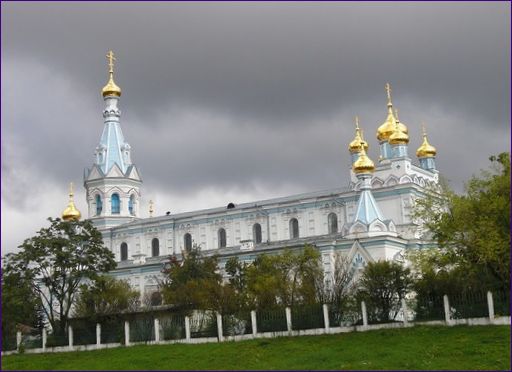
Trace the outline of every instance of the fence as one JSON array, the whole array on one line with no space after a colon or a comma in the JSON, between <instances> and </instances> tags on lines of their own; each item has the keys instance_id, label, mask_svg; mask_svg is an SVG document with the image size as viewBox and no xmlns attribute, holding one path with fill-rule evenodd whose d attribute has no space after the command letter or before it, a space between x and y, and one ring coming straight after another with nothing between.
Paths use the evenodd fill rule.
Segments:
<instances>
[{"instance_id":1,"label":"fence","mask_svg":"<svg viewBox=\"0 0 512 372\"><path fill-rule=\"evenodd\" d=\"M126 345L145 343L167 343L182 342L189 343L212 342L274 336L348 332L384 328L411 326L415 324L510 324L509 293L464 293L454 296L412 298L407 300L402 300L399 307L383 311L370 303L350 301L342 303L304 305L291 307L280 307L258 311L251 311L220 315L212 311L193 311L188 316L171 312L126 314L124 319L119 315L101 318L95 323L82 319L72 320L65 335L57 336L52 334L48 335L43 328L42 333L16 334L16 343L10 338L4 342L4 355L23 351L29 353L54 352L76 350L89 350Z\"/></svg>"}]
</instances>

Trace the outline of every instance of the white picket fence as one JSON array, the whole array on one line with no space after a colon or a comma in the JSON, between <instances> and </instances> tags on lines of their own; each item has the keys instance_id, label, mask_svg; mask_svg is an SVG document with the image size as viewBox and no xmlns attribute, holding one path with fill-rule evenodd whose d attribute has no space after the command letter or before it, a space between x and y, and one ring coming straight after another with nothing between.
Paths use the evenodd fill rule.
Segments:
<instances>
[{"instance_id":1,"label":"white picket fence","mask_svg":"<svg viewBox=\"0 0 512 372\"><path fill-rule=\"evenodd\" d=\"M205 337L195 338L191 337L191 326L190 317L185 316L185 338L174 340L161 340L161 330L159 318L154 318L154 341L130 342L130 321L124 321L124 343L101 343L101 324L96 324L96 343L87 345L74 345L73 327L69 326L68 331L68 346L47 347L47 333L45 329L42 330L42 347L22 350L22 332L17 332L17 350L1 352L6 355L22 352L29 353L60 352L94 350L142 344L163 344L186 343L190 344L246 340L260 338L271 338L285 336L317 335L367 331L379 329L413 327L415 325L442 325L451 326L464 324L469 325L511 325L511 316L501 316L495 317L493 295L489 290L487 298L488 317L453 319L449 299L445 294L443 299L444 313L444 320L417 321L409 321L407 315L409 311L406 305L406 301L402 300L401 314L403 314L401 322L377 324L369 324L366 304L361 301L362 325L332 327L329 323L328 305L324 304L322 308L323 312L324 328L320 328L300 330L293 330L292 311L289 307L285 308L286 322L287 331L269 332L258 332L256 311L251 311L251 319L252 333L240 335L223 335L222 314L216 314L217 328L217 335L213 337Z\"/></svg>"}]
</instances>

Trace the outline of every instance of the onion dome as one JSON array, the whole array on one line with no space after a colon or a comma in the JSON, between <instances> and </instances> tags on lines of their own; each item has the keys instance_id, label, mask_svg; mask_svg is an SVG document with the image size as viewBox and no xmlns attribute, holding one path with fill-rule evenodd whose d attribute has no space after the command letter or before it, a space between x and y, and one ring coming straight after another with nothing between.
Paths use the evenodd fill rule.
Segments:
<instances>
[{"instance_id":1,"label":"onion dome","mask_svg":"<svg viewBox=\"0 0 512 372\"><path fill-rule=\"evenodd\" d=\"M373 162L366 154L366 152L363 145L360 145L360 150L358 159L353 163L353 169L354 173L358 174L365 173L373 173L375 166Z\"/></svg>"},{"instance_id":2,"label":"onion dome","mask_svg":"<svg viewBox=\"0 0 512 372\"><path fill-rule=\"evenodd\" d=\"M62 213L62 219L66 221L77 221L81 218L81 214L79 210L75 207L73 196L74 196L73 189L73 185L74 184L70 183L69 202L67 206Z\"/></svg>"},{"instance_id":3,"label":"onion dome","mask_svg":"<svg viewBox=\"0 0 512 372\"><path fill-rule=\"evenodd\" d=\"M431 157L435 157L437 152L435 147L434 147L428 143L427 136L424 125L423 127L423 141L419 148L417 149L416 154L418 158Z\"/></svg>"},{"instance_id":4,"label":"onion dome","mask_svg":"<svg viewBox=\"0 0 512 372\"><path fill-rule=\"evenodd\" d=\"M103 97L110 96L115 96L120 97L121 95L121 88L115 84L113 77L114 69L114 62L115 60L114 55L112 51L108 51L110 52L107 54L107 58L109 61L109 80L107 84L103 87L102 92Z\"/></svg>"},{"instance_id":5,"label":"onion dome","mask_svg":"<svg viewBox=\"0 0 512 372\"><path fill-rule=\"evenodd\" d=\"M408 144L409 140L409 138L408 134L404 131L402 129L399 124L398 113L397 109L395 112L396 121L395 124L395 129L393 133L391 135L388 140L391 145L395 145L400 144L404 145Z\"/></svg>"},{"instance_id":6,"label":"onion dome","mask_svg":"<svg viewBox=\"0 0 512 372\"><path fill-rule=\"evenodd\" d=\"M354 154L355 153L359 153L362 144L364 147L366 151L368 148L368 143L364 140L362 136L362 132L359 127L359 120L357 116L356 117L356 134L354 139L350 143L348 148L349 148L350 153Z\"/></svg>"},{"instance_id":7,"label":"onion dome","mask_svg":"<svg viewBox=\"0 0 512 372\"><path fill-rule=\"evenodd\" d=\"M385 87L386 88L388 103L387 102L388 113L387 117L383 124L378 128L377 133L377 139L380 141L387 141L392 134L395 130L396 122L397 120L394 115L393 110L393 106L391 96L391 88L388 82ZM398 123L402 132L408 133L408 129L406 125L402 123Z\"/></svg>"}]
</instances>

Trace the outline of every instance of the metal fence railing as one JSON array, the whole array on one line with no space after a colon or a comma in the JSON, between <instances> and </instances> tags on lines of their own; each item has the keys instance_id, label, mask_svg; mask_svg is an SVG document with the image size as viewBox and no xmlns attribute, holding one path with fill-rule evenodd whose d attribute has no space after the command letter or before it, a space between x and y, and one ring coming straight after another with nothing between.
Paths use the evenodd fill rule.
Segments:
<instances>
[{"instance_id":1,"label":"metal fence railing","mask_svg":"<svg viewBox=\"0 0 512 372\"><path fill-rule=\"evenodd\" d=\"M217 323L216 314L211 311L194 311L190 319L190 328L191 338L217 337Z\"/></svg>"},{"instance_id":2,"label":"metal fence railing","mask_svg":"<svg viewBox=\"0 0 512 372\"><path fill-rule=\"evenodd\" d=\"M295 306L291 308L292 330L301 330L321 328L325 327L323 312L323 304L313 304L311 305Z\"/></svg>"},{"instance_id":3,"label":"metal fence railing","mask_svg":"<svg viewBox=\"0 0 512 372\"><path fill-rule=\"evenodd\" d=\"M404 301L395 300L391 305L384 305L375 299L362 302L349 298L334 303L326 304L296 305L289 309L282 306L258 310L253 312L247 309L234 313L221 315L209 310L196 310L183 313L183 309L152 311L144 311L136 313L111 315L86 319L71 319L67 330L46 334L46 346L42 342L47 331L22 327L10 331L3 330L2 351L25 350L68 346L95 345L99 339L101 344L125 344L143 342L181 340L191 341L188 338L216 338L220 341L225 337L258 333L291 331L292 336L299 330L319 330L324 331L327 326L331 328L398 322L444 321L448 324L466 323L470 324L475 323L472 318L488 318L487 324L510 324L510 318L502 318L510 315L510 294L505 291L496 291L492 293L481 291L468 291L448 296L416 294L409 297ZM476 324L486 324L479 320ZM328 315L328 322L323 318Z\"/></svg>"},{"instance_id":4,"label":"metal fence railing","mask_svg":"<svg viewBox=\"0 0 512 372\"><path fill-rule=\"evenodd\" d=\"M284 307L281 308L269 309L258 311L256 312L257 324L257 328L258 332L272 332L287 331L287 325L285 309Z\"/></svg>"},{"instance_id":5,"label":"metal fence railing","mask_svg":"<svg viewBox=\"0 0 512 372\"><path fill-rule=\"evenodd\" d=\"M180 314L168 314L160 319L160 339L165 340L172 340L183 339L186 337L185 324L185 316Z\"/></svg>"},{"instance_id":6,"label":"metal fence railing","mask_svg":"<svg viewBox=\"0 0 512 372\"><path fill-rule=\"evenodd\" d=\"M357 303L352 303L349 301L344 302L340 302L328 304L329 325L332 327L343 327L352 326L363 323L361 310L357 308Z\"/></svg>"},{"instance_id":7,"label":"metal fence railing","mask_svg":"<svg viewBox=\"0 0 512 372\"><path fill-rule=\"evenodd\" d=\"M81 345L96 344L96 324L86 320L87 319L79 319L81 320L70 322L73 328L74 342L75 345Z\"/></svg>"},{"instance_id":8,"label":"metal fence railing","mask_svg":"<svg viewBox=\"0 0 512 372\"><path fill-rule=\"evenodd\" d=\"M124 320L120 317L109 317L100 322L101 328L101 344L114 343L118 343L125 344L124 325Z\"/></svg>"},{"instance_id":9,"label":"metal fence railing","mask_svg":"<svg viewBox=\"0 0 512 372\"><path fill-rule=\"evenodd\" d=\"M409 302L409 307L413 310L414 318L413 320L420 321L443 320L445 319L443 297L431 295L432 296L420 296L415 298Z\"/></svg>"},{"instance_id":10,"label":"metal fence railing","mask_svg":"<svg viewBox=\"0 0 512 372\"><path fill-rule=\"evenodd\" d=\"M233 314L226 314L222 315L222 320L223 336L231 336L247 334L252 334L252 326L251 315L249 311L245 312L241 311Z\"/></svg>"},{"instance_id":11,"label":"metal fence railing","mask_svg":"<svg viewBox=\"0 0 512 372\"><path fill-rule=\"evenodd\" d=\"M484 317L488 315L487 292L481 291L474 291L472 292L465 292L449 296L450 311L452 319L460 319L469 318Z\"/></svg>"},{"instance_id":12,"label":"metal fence railing","mask_svg":"<svg viewBox=\"0 0 512 372\"><path fill-rule=\"evenodd\" d=\"M506 291L497 291L493 293L494 311L496 316L510 316L510 292Z\"/></svg>"},{"instance_id":13,"label":"metal fence railing","mask_svg":"<svg viewBox=\"0 0 512 372\"><path fill-rule=\"evenodd\" d=\"M137 317L129 322L130 342L146 342L155 340L154 317L150 315L148 316Z\"/></svg>"}]
</instances>

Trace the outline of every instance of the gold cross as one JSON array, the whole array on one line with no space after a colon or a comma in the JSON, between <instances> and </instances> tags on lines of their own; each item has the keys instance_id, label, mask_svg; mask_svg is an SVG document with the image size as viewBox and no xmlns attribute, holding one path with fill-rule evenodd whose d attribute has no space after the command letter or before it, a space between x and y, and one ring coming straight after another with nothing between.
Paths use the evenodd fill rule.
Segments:
<instances>
[{"instance_id":1,"label":"gold cross","mask_svg":"<svg viewBox=\"0 0 512 372\"><path fill-rule=\"evenodd\" d=\"M113 73L114 63L115 59L114 54L111 49L106 56L109 62L108 61L109 71L111 73Z\"/></svg>"},{"instance_id":2,"label":"gold cross","mask_svg":"<svg viewBox=\"0 0 512 372\"><path fill-rule=\"evenodd\" d=\"M388 101L391 102L391 88L389 83L386 83L385 87L387 94Z\"/></svg>"},{"instance_id":3,"label":"gold cross","mask_svg":"<svg viewBox=\"0 0 512 372\"><path fill-rule=\"evenodd\" d=\"M359 120L358 116L355 116L356 129L359 129Z\"/></svg>"},{"instance_id":4,"label":"gold cross","mask_svg":"<svg viewBox=\"0 0 512 372\"><path fill-rule=\"evenodd\" d=\"M427 135L425 125L423 121L422 124L422 132L423 136L426 136Z\"/></svg>"}]
</instances>

